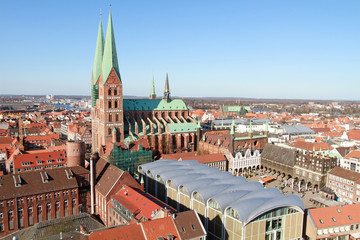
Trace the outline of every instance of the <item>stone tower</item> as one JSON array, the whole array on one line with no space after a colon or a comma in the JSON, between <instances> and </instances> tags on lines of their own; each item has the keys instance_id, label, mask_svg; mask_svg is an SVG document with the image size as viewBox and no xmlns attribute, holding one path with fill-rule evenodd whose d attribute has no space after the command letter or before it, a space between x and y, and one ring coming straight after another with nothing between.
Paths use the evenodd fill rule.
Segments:
<instances>
[{"instance_id":1,"label":"stone tower","mask_svg":"<svg viewBox=\"0 0 360 240\"><path fill-rule=\"evenodd\" d=\"M99 56L101 51L101 38L102 32L101 21L99 28L97 47L95 55L93 74L93 95L93 103L95 102L92 108L93 134L93 152L98 152L101 146L106 145L106 142L112 142L113 130L117 131L118 140L123 141L124 137L123 116L123 92L122 85L118 63L114 32L113 28L111 12L110 10L105 42L103 45L103 54L101 60ZM94 80L96 78L100 68L100 72L97 83Z\"/></svg>"}]
</instances>

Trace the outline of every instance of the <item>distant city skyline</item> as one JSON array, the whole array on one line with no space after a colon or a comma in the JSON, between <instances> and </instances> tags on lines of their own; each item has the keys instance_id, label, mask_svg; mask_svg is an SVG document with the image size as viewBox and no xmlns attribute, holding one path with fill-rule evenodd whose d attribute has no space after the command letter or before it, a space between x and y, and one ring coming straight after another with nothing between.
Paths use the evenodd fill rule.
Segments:
<instances>
[{"instance_id":1,"label":"distant city skyline","mask_svg":"<svg viewBox=\"0 0 360 240\"><path fill-rule=\"evenodd\" d=\"M224 97L247 98L359 100L360 77L360 32L359 28L360 18L358 12L360 1L223 1L158 1L153 2L139 1L112 1L111 7L120 71L124 89L124 95L146 96L150 94L152 75L155 77L156 94L162 97L167 70L169 75L171 95L182 97ZM30 2L21 0L1 2L2 12L0 17L3 36L0 40L1 51L0 66L1 94L38 95L43 94L66 95L90 95L90 84L101 7L103 27L106 30L109 11L109 1L62 1L58 2L40 1Z\"/></svg>"}]
</instances>

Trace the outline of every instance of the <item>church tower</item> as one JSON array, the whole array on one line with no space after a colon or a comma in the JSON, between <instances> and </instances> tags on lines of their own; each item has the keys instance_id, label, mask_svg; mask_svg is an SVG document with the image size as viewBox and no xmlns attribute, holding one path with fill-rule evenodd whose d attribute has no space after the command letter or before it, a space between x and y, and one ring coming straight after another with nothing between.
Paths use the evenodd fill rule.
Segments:
<instances>
[{"instance_id":1,"label":"church tower","mask_svg":"<svg viewBox=\"0 0 360 240\"><path fill-rule=\"evenodd\" d=\"M154 77L153 75L152 80L151 92L149 98L150 99L156 99L155 86L154 81Z\"/></svg>"},{"instance_id":2,"label":"church tower","mask_svg":"<svg viewBox=\"0 0 360 240\"><path fill-rule=\"evenodd\" d=\"M97 58L98 48L96 51L94 65L96 65L96 70L101 69L97 83L98 87L98 98L96 98L96 90L93 95L95 99L95 104L92 109L93 133L93 152L98 152L101 146L106 145L107 142L113 141L114 131L116 131L117 140L122 142L124 138L123 115L123 92L122 85L118 63L112 19L111 12L110 10L105 42L104 45L101 63L100 65ZM99 35L98 39L97 48L99 44ZM93 70L93 80L94 78L94 68Z\"/></svg>"},{"instance_id":3,"label":"church tower","mask_svg":"<svg viewBox=\"0 0 360 240\"><path fill-rule=\"evenodd\" d=\"M165 99L168 103L170 100L170 90L169 86L168 73L166 73L166 77L165 86L163 99Z\"/></svg>"}]
</instances>

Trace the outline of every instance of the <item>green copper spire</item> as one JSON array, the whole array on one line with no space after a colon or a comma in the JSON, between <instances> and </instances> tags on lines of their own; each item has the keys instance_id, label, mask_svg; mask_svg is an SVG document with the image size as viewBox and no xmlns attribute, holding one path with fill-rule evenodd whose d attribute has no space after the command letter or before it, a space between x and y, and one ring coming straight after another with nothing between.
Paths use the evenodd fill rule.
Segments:
<instances>
[{"instance_id":1,"label":"green copper spire","mask_svg":"<svg viewBox=\"0 0 360 240\"><path fill-rule=\"evenodd\" d=\"M103 83L105 84L110 73L112 69L114 69L120 81L121 81L119 68L118 63L116 48L115 42L115 38L113 28L112 20L111 11L109 13L109 17L106 35L102 65L102 75Z\"/></svg>"},{"instance_id":2,"label":"green copper spire","mask_svg":"<svg viewBox=\"0 0 360 240\"><path fill-rule=\"evenodd\" d=\"M95 84L97 83L100 76L102 64L104 48L104 38L103 33L102 22L100 18L97 41L96 46L95 55L92 73L93 80L93 84Z\"/></svg>"},{"instance_id":3,"label":"green copper spire","mask_svg":"<svg viewBox=\"0 0 360 240\"><path fill-rule=\"evenodd\" d=\"M152 77L152 84L151 91L151 95L157 95L155 93L155 89L154 78L154 74Z\"/></svg>"},{"instance_id":4,"label":"green copper spire","mask_svg":"<svg viewBox=\"0 0 360 240\"><path fill-rule=\"evenodd\" d=\"M252 122L250 118L249 131L249 133L252 133Z\"/></svg>"},{"instance_id":5,"label":"green copper spire","mask_svg":"<svg viewBox=\"0 0 360 240\"><path fill-rule=\"evenodd\" d=\"M164 98L167 102L170 101L170 91L169 84L168 75L168 71L166 74L166 79L164 93Z\"/></svg>"},{"instance_id":6,"label":"green copper spire","mask_svg":"<svg viewBox=\"0 0 360 240\"><path fill-rule=\"evenodd\" d=\"M154 74L152 77L152 84L151 88L150 99L156 99L155 87L154 80Z\"/></svg>"}]
</instances>

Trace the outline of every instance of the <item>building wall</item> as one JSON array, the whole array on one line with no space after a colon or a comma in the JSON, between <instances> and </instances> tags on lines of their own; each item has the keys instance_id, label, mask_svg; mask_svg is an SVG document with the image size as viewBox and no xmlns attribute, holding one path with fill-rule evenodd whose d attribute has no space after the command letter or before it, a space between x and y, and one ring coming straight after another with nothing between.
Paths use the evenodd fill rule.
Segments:
<instances>
[{"instance_id":1,"label":"building wall","mask_svg":"<svg viewBox=\"0 0 360 240\"><path fill-rule=\"evenodd\" d=\"M28 227L40 222L63 217L79 213L79 188L73 188L71 189L65 189L61 191L57 191L31 195L17 198L11 198L0 201L0 213L2 213L2 218L0 218L0 225L2 225L3 232L0 232L0 237L8 234L11 232ZM12 211L12 217L9 216L9 211ZM65 205L65 201L67 201L67 208ZM28 208L32 207L31 212Z\"/></svg>"},{"instance_id":2,"label":"building wall","mask_svg":"<svg viewBox=\"0 0 360 240\"><path fill-rule=\"evenodd\" d=\"M354 203L359 203L360 201L360 184L358 184L354 181L328 173L327 184L327 186L332 189L339 198L338 201L351 204Z\"/></svg>"}]
</instances>

